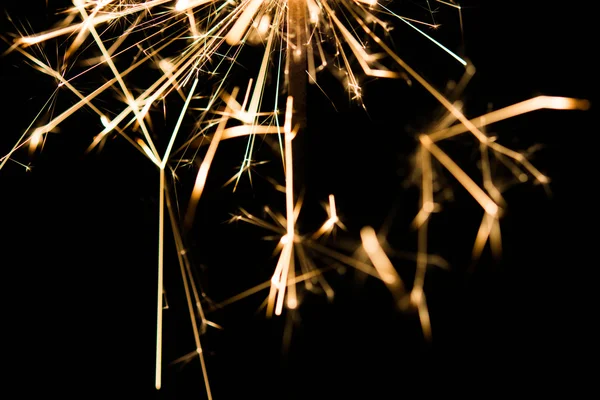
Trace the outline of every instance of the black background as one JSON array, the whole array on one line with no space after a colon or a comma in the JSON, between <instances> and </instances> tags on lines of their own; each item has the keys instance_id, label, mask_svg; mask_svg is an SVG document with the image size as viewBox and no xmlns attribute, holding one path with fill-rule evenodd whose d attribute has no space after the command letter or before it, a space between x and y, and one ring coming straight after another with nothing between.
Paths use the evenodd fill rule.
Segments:
<instances>
[{"instance_id":1,"label":"black background","mask_svg":"<svg viewBox=\"0 0 600 400\"><path fill-rule=\"evenodd\" d=\"M469 272L471 248L481 214L476 204L447 176L456 196L432 222L431 251L449 260L451 270L431 270L426 288L433 329L433 343L423 342L416 316L397 313L385 286L351 271L326 274L337 295L331 304L321 295L307 295L300 310L268 321L258 309L266 291L207 315L226 329L209 331L203 341L214 398L390 398L437 391L484 396L524 388L532 393L581 390L587 379L584 366L592 353L588 317L582 310L592 300L584 289L592 264L582 227L590 223L586 149L595 108L588 111L539 111L490 128L508 148L525 149L536 143L544 144L532 162L551 178L551 195L530 182L510 188L505 194L509 205L502 223L504 252L501 260L493 260L486 251L473 272ZM203 398L204 390L197 359L184 366L167 364L194 349L173 242L167 241L165 283L170 308L165 312L164 389L154 392L154 361L158 172L123 140L111 141L102 153L83 154L99 126L87 117L73 117L48 138L43 152L32 157L30 173L10 161L0 173L0 217L2 222L3 358L8 377L3 380L6 392L59 394L88 398L100 393L162 398ZM327 218L317 203L336 193L339 211L350 230L339 237L357 245L360 227L392 221L388 242L397 250L414 251L417 236L408 227L418 208L418 190L408 184L416 135L442 114L438 105L421 88L398 81L372 81L363 86L367 111L349 103L342 87L329 77L322 83L336 103L337 112L316 88L309 89L306 180L308 202L301 227L308 231ZM478 70L463 97L470 117L541 94L591 99L593 76L591 29L584 10L542 2L469 1L464 3L465 51ZM193 236L188 240L197 275L208 296L218 302L268 279L277 260L259 227L223 224L240 205L258 214L265 203L283 211L283 199L258 178L253 191L245 180L238 194L220 187L241 160L243 144L222 146L198 212ZM52 81L34 72L17 54L2 57L0 81L2 85L2 154L6 154L51 92ZM398 25L392 36L398 53L439 88L458 76L455 62L412 32ZM41 27L52 18L41 0L26 7L17 3L6 5L13 18ZM435 36L459 48L455 14L446 10L437 16L445 23ZM464 164L477 162L477 151L467 138L449 146ZM293 319L297 321L289 350L282 355L283 326ZM400 272L410 276L412 263L397 257L392 259ZM27 151L20 151L13 158L28 164ZM2 33L13 32L12 26L3 18ZM396 2L397 10L412 3ZM278 171L273 165L262 172ZM582 199L575 208L570 200Z\"/></svg>"}]
</instances>

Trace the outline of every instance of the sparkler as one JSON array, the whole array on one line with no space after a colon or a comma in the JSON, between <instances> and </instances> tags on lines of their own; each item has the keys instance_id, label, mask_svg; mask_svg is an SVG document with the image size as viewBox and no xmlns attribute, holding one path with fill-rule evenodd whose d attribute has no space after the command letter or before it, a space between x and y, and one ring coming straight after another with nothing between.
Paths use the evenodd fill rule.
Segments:
<instances>
[{"instance_id":1,"label":"sparkler","mask_svg":"<svg viewBox=\"0 0 600 400\"><path fill-rule=\"evenodd\" d=\"M531 179L546 185L549 179L522 155L500 144L481 129L490 124L540 109L586 109L590 105L584 100L541 96L468 120L456 100L473 74L475 67L427 34L420 26L435 24L401 16L380 2L368 0L248 0L219 2L212 0L96 0L76 0L63 11L64 19L55 28L39 33L23 34L12 41L10 50L19 53L42 73L56 79L58 90L67 91L78 99L45 122L35 120L9 152L1 158L0 168L14 160L22 147L34 153L65 120L85 110L95 112L100 127L88 150L101 147L112 134L122 136L158 169L159 197L156 375L156 389L161 388L163 292L165 221L168 217L177 249L196 348L192 355L200 360L208 399L212 396L200 338L207 326L219 327L207 319L201 302L203 294L194 281L183 238L194 222L211 168L223 140L247 138L247 148L238 173L231 180L237 185L244 174L250 175L258 138L274 137L273 146L279 149L286 183L278 188L285 193L285 216L265 208L272 221L263 220L244 210L232 220L244 221L271 231L279 238L280 253L271 281L225 302L221 306L268 287L269 293L264 305L268 316L299 307L296 284L312 285L313 277L331 298L333 291L307 253L316 252L382 280L392 293L400 310L417 310L425 337L432 335L424 287L427 268L433 263L427 244L429 219L440 208L435 199L436 166L441 166L471 195L484 214L473 248L473 258L479 257L488 241L495 252L500 252L500 219L504 202L490 169L492 157L507 164L520 180ZM316 232L302 235L296 224L301 209L302 171L309 150L302 143L306 126L306 91L309 84L319 87L318 74L327 69L341 80L353 100L362 105L361 77L402 78L418 84L445 108L447 114L431 131L420 134L416 168L420 175L421 207L413 223L419 232L415 277L411 285L403 280L387 257L381 243L383 237L367 226L360 233L364 254L360 251L352 257L323 245L320 240L337 228L344 229L333 194L328 198L328 218ZM450 96L444 95L401 58L386 40L390 17L409 27L465 68L464 76ZM481 177L472 177L441 149L440 142L468 133L475 139L481 156ZM261 63L245 90L228 85L247 42L263 49ZM172 194L181 168L200 159L198 171L183 216ZM156 137L153 128L161 118L168 122L172 112L178 116L167 137ZM45 59L41 47L53 41L58 42L61 55L53 65ZM92 91L82 89L82 84L100 72L109 74ZM106 109L100 105L116 93L120 102L117 108ZM456 9L462 25L461 7L453 1L436 1L440 5ZM40 116L53 108L47 103L40 112Z\"/></svg>"}]
</instances>

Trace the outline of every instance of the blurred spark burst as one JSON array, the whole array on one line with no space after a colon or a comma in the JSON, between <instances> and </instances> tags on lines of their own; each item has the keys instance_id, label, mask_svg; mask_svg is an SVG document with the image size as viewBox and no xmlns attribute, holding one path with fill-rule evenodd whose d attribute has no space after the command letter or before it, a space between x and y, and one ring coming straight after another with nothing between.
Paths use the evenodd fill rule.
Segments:
<instances>
[{"instance_id":1,"label":"blurred spark burst","mask_svg":"<svg viewBox=\"0 0 600 400\"><path fill-rule=\"evenodd\" d=\"M65 120L85 110L95 112L100 127L88 150L100 148L115 134L125 139L159 169L159 202L156 388L161 388L164 239L166 217L174 234L196 347L192 355L200 360L207 397L212 398L200 337L209 326L219 327L207 319L201 303L204 295L194 282L183 239L192 222L221 141L245 138L248 146L238 171L227 184L236 186L245 174L251 179L257 137L272 137L273 148L278 148L286 182L275 189L285 193L285 214L278 214L268 206L264 209L271 220L263 220L243 210L231 220L248 222L272 232L277 237L279 256L271 281L221 303L221 307L267 287L270 291L264 304L268 316L299 307L298 284L303 282L308 289L315 281L330 298L334 293L308 252L319 253L381 280L393 294L400 310L417 310L425 337L432 336L424 287L427 267L436 263L427 246L428 223L432 214L438 211L439 174L446 170L472 197L484 212L473 248L473 258L478 258L488 242L493 253L501 252L500 220L504 203L501 189L496 185L490 164L497 161L507 166L519 181L533 180L544 185L550 181L525 156L502 145L482 130L490 124L540 109L586 109L590 105L584 100L541 96L469 120L461 110L460 95L476 70L471 64L425 33L425 28L438 28L429 0L420 3L432 14L430 22L402 17L385 4L372 0L76 0L58 13L63 20L50 30L32 34L22 33L13 39L10 51L20 53L34 68L56 80L56 90L9 153L0 158L2 168L26 147L32 155ZM381 244L386 238L369 226L360 230L361 247L351 257L322 243L337 229L346 229L336 210L335 196L331 195L326 206L328 218L316 232L300 233L295 225L300 212L302 184L295 175L297 149L295 140L305 133L306 84L318 86L318 75L326 69L340 81L351 99L362 106L361 85L365 78L398 78L417 83L437 100L447 114L419 137L415 168L421 191L421 207L413 223L418 232L415 279L409 285L397 272ZM465 68L464 75L449 95L444 95L406 63L389 45L390 19L407 25ZM474 178L440 148L439 142L465 134L473 136L480 155L481 175ZM229 85L246 44L262 49L262 58L245 90ZM187 203L179 204L172 196L180 169L195 164L200 165ZM55 105L58 94L66 91L77 97L77 102L59 111ZM171 132L157 136L156 121L176 115ZM462 32L462 12L457 2L436 0L438 5L457 10ZM59 56L52 62L46 51L53 42ZM183 215L178 211L183 204L187 207Z\"/></svg>"}]
</instances>

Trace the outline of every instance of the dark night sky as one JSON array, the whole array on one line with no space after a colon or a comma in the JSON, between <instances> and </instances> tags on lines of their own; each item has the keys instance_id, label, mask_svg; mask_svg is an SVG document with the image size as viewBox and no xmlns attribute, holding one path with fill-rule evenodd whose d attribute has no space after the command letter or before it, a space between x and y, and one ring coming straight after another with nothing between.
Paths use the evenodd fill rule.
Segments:
<instances>
[{"instance_id":1,"label":"dark night sky","mask_svg":"<svg viewBox=\"0 0 600 400\"><path fill-rule=\"evenodd\" d=\"M532 161L552 178L550 197L540 186L525 183L506 192L509 207L502 224L504 255L498 262L485 253L472 274L466 271L480 213L477 207L448 176L457 196L432 223L431 251L449 260L450 271L432 270L426 287L435 340L430 344L423 342L415 315L403 315L394 310L391 297L384 285L353 273L326 275L337 294L332 305L321 295L309 295L294 316L297 323L288 353L282 356L282 337L287 316L268 321L257 311L266 291L208 315L226 330L212 330L203 338L214 398L360 398L386 399L419 392L471 393L484 397L522 385L534 393L581 388L586 376L580 366L593 348L586 341L586 323L579 310L591 301L581 285L591 276L585 252L574 256L580 225L568 200L584 195L585 157L570 161L586 145L575 138L589 134L594 108L587 112L543 111L491 127L501 142L516 150L544 144ZM4 318L3 358L10 373L3 387L25 394L42 392L86 398L98 393L134 395L138 398L204 398L199 362L165 367L163 391L153 391L158 173L123 140L110 141L103 153L83 154L97 128L88 116L66 122L59 134L49 136L44 152L33 157L31 173L10 162L0 173ZM417 211L418 191L405 187L417 133L441 111L422 89L396 81L376 81L364 86L367 112L349 103L333 79L323 79L329 95L336 100L337 112L315 88L309 90L307 145L311 162L303 172L309 187L305 226L316 226L326 217L316 203L335 192L339 210L350 230L339 237L355 242L363 225L378 227L397 209L388 241L398 250L413 250L417 239L408 224ZM512 6L506 1L464 1L466 52L478 71L464 95L468 117L483 114L490 103L496 109L540 94L592 98L591 36L582 9L536 1ZM239 205L256 212L266 202L283 204L283 197L259 190L268 186L258 178L255 192L246 183L237 194L219 188L238 164L243 146L228 143L224 148L198 212L194 237L188 241L198 277L209 296L217 302L269 278L276 261L259 228L222 224ZM3 96L1 154L6 154L53 85L12 54L0 59ZM174 247L168 241L165 282L170 308L165 315L165 364L194 349ZM398 53L438 86L458 76L456 66L415 34L399 27L392 33ZM477 161L467 139L451 146L464 163ZM411 263L396 257L396 267L410 275ZM43 27L42 5L30 17ZM15 16L24 9L16 3L8 8ZM442 13L449 26L453 13ZM1 32L11 31L3 18ZM26 151L15 157L27 161Z\"/></svg>"}]
</instances>

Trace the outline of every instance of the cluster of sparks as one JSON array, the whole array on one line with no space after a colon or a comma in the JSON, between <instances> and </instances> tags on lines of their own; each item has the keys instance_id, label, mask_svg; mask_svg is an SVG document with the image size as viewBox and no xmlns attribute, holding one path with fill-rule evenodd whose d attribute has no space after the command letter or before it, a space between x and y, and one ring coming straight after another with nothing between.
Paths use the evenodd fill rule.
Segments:
<instances>
[{"instance_id":1,"label":"cluster of sparks","mask_svg":"<svg viewBox=\"0 0 600 400\"><path fill-rule=\"evenodd\" d=\"M308 249L358 269L382 281L389 288L401 310L417 310L425 337L432 336L424 288L427 267L434 262L427 249L428 221L440 207L435 201L436 177L440 167L452 175L484 211L473 249L473 257L478 257L489 242L492 251L500 252L500 219L504 205L501 191L495 184L490 163L497 159L507 166L521 182L530 179L545 185L549 181L523 154L505 147L481 130L489 124L540 109L586 109L589 103L581 100L540 96L469 120L456 99L475 71L472 65L426 34L423 29L437 27L432 13L432 22L424 22L400 16L376 0L74 0L58 26L42 33L22 34L11 41L10 51L19 52L41 72L57 80L56 91L9 153L0 158L0 168L16 157L18 149L27 148L33 153L67 119L85 108L97 114L99 128L89 148L100 148L110 136L121 135L158 168L160 185L158 265L156 387L161 388L164 236L167 214L174 234L196 346L194 354L200 360L208 398L211 393L200 337L207 326L217 326L206 318L202 305L203 296L194 283L185 250L183 234L192 223L221 141L237 138L249 141L239 172L231 179L236 182L252 168L256 138L271 137L279 150L286 183L277 188L286 194L284 215L265 208L272 221L263 220L243 210L232 219L251 223L277 234L280 254L271 280L221 304L224 305L266 288L270 291L264 305L268 316L299 307L298 284L319 284L330 297L334 293L308 254ZM361 77L400 78L418 84L435 98L447 113L431 131L419 136L416 166L420 176L421 207L413 223L419 234L415 278L411 285L403 281L385 252L382 239L371 226L359 231L363 249L350 257L323 244L323 240L336 228L346 229L336 211L335 197L331 195L327 206L328 218L317 232L301 235L296 226L301 204L294 182L294 138L303 131L303 94L294 91L294 82L307 82L318 87L317 75L325 69L340 79L352 98L362 105ZM412 68L385 42L390 27L388 19L399 21L424 36L464 67L464 75L450 97L442 94ZM439 143L462 134L472 135L480 149L481 176L473 178L439 147ZM245 89L227 87L238 56L247 43L263 50L258 72ZM169 188L176 181L178 168L191 160L201 159L185 215L179 215ZM171 133L158 142L152 133L154 113L171 113L172 103L181 104L175 112L179 116ZM100 69L111 75L90 92L84 93L81 83ZM69 92L78 99L69 107L56 113L53 102L60 90ZM54 66L43 54L42 47L53 41L60 44L61 56ZM120 106L106 110L99 103L116 92ZM454 1L437 1L438 6L456 8L462 29L461 7ZM187 119L193 119L193 130L185 135L182 131ZM142 88L133 84L139 75L146 82ZM216 83L207 90L202 82L212 79ZM45 124L40 121L52 111Z\"/></svg>"}]
</instances>

